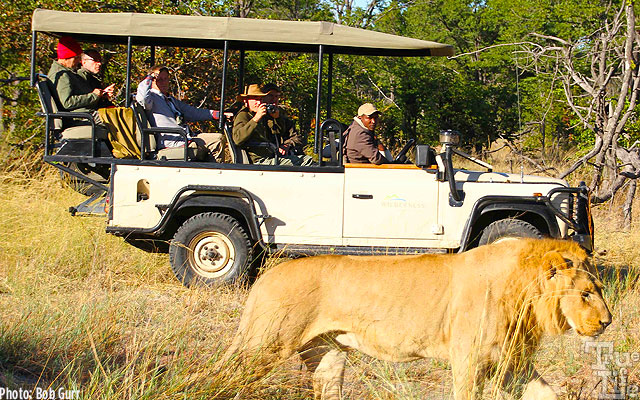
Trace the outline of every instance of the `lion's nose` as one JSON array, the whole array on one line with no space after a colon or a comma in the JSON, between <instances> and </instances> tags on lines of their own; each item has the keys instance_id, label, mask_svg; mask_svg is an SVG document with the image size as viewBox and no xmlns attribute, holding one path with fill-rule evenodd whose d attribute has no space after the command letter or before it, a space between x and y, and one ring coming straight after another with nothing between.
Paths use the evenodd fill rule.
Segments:
<instances>
[{"instance_id":1,"label":"lion's nose","mask_svg":"<svg viewBox=\"0 0 640 400\"><path fill-rule=\"evenodd\" d=\"M600 322L603 330L607 328L611 323L612 321L610 313L606 318L606 319L601 320Z\"/></svg>"}]
</instances>

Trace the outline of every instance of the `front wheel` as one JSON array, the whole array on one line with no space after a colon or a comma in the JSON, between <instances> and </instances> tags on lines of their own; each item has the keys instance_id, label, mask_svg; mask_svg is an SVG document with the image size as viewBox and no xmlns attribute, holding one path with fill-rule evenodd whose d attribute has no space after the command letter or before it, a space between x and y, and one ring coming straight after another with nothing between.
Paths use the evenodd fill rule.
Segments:
<instances>
[{"instance_id":1,"label":"front wheel","mask_svg":"<svg viewBox=\"0 0 640 400\"><path fill-rule=\"evenodd\" d=\"M208 212L195 215L183 223L174 236L169 249L171 266L176 276L185 286L190 287L199 285L214 286L225 283L233 283L243 279L246 275L251 262L252 254L252 246L244 228L233 218L225 214Z\"/></svg>"},{"instance_id":2,"label":"front wheel","mask_svg":"<svg viewBox=\"0 0 640 400\"><path fill-rule=\"evenodd\" d=\"M479 240L479 246L496 242L506 238L524 237L527 238L542 238L543 236L539 229L533 225L525 221L517 219L501 219L490 224L485 228L483 230Z\"/></svg>"}]
</instances>

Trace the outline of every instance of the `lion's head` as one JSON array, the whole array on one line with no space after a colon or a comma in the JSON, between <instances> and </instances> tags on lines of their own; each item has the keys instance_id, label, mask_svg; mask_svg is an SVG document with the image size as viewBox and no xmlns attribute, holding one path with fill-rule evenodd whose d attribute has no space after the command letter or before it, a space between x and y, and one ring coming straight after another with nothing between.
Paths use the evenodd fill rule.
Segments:
<instances>
[{"instance_id":1,"label":"lion's head","mask_svg":"<svg viewBox=\"0 0 640 400\"><path fill-rule=\"evenodd\" d=\"M602 333L611 322L611 314L602 295L603 286L590 262L585 252L575 244L570 242L565 243L553 241L549 247L535 250L544 251L538 271L538 290L533 302L536 319L547 333L560 333L572 328L581 336L596 336Z\"/></svg>"}]
</instances>

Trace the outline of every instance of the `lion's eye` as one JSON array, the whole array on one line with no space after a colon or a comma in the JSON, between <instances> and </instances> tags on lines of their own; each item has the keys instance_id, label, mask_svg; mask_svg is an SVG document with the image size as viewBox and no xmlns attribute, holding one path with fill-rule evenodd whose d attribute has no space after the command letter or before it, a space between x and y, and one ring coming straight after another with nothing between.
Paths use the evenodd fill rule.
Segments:
<instances>
[{"instance_id":1,"label":"lion's eye","mask_svg":"<svg viewBox=\"0 0 640 400\"><path fill-rule=\"evenodd\" d=\"M582 299L586 301L587 299L588 301L590 297L590 293L588 292L582 292Z\"/></svg>"}]
</instances>

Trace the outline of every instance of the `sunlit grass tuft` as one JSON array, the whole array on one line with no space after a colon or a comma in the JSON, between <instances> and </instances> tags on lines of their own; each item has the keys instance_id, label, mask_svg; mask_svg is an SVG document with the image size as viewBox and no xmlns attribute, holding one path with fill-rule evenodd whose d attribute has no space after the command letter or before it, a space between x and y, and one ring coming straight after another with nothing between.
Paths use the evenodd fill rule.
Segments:
<instances>
[{"instance_id":1,"label":"sunlit grass tuft","mask_svg":"<svg viewBox=\"0 0 640 400\"><path fill-rule=\"evenodd\" d=\"M42 164L41 155L31 153L6 159L0 170L0 305L3 311L0 321L0 387L27 388L80 389L82 399L200 399L223 398L263 399L305 399L311 397L309 380L295 356L256 383L249 376L219 369L217 363L233 337L248 292L248 288L188 289L181 286L171 272L166 255L148 254L127 244L120 238L106 234L104 218L72 217L66 210L86 198L61 184L56 169ZM640 256L640 229L634 226L631 232L617 232L617 223L602 212L596 215L596 261L607 287L605 294L614 313L614 322L600 340L613 341L618 351L640 351L640 294L638 284ZM348 399L430 399L451 398L451 371L445 362L432 360L403 364L390 364L352 353L349 358L344 391ZM593 355L584 353L582 342L573 335L544 340L536 362L538 369L561 393L582 399L593 398L598 392L598 378L592 369ZM639 363L628 372L637 384ZM281 260L270 259L267 268Z\"/></svg>"}]
</instances>

